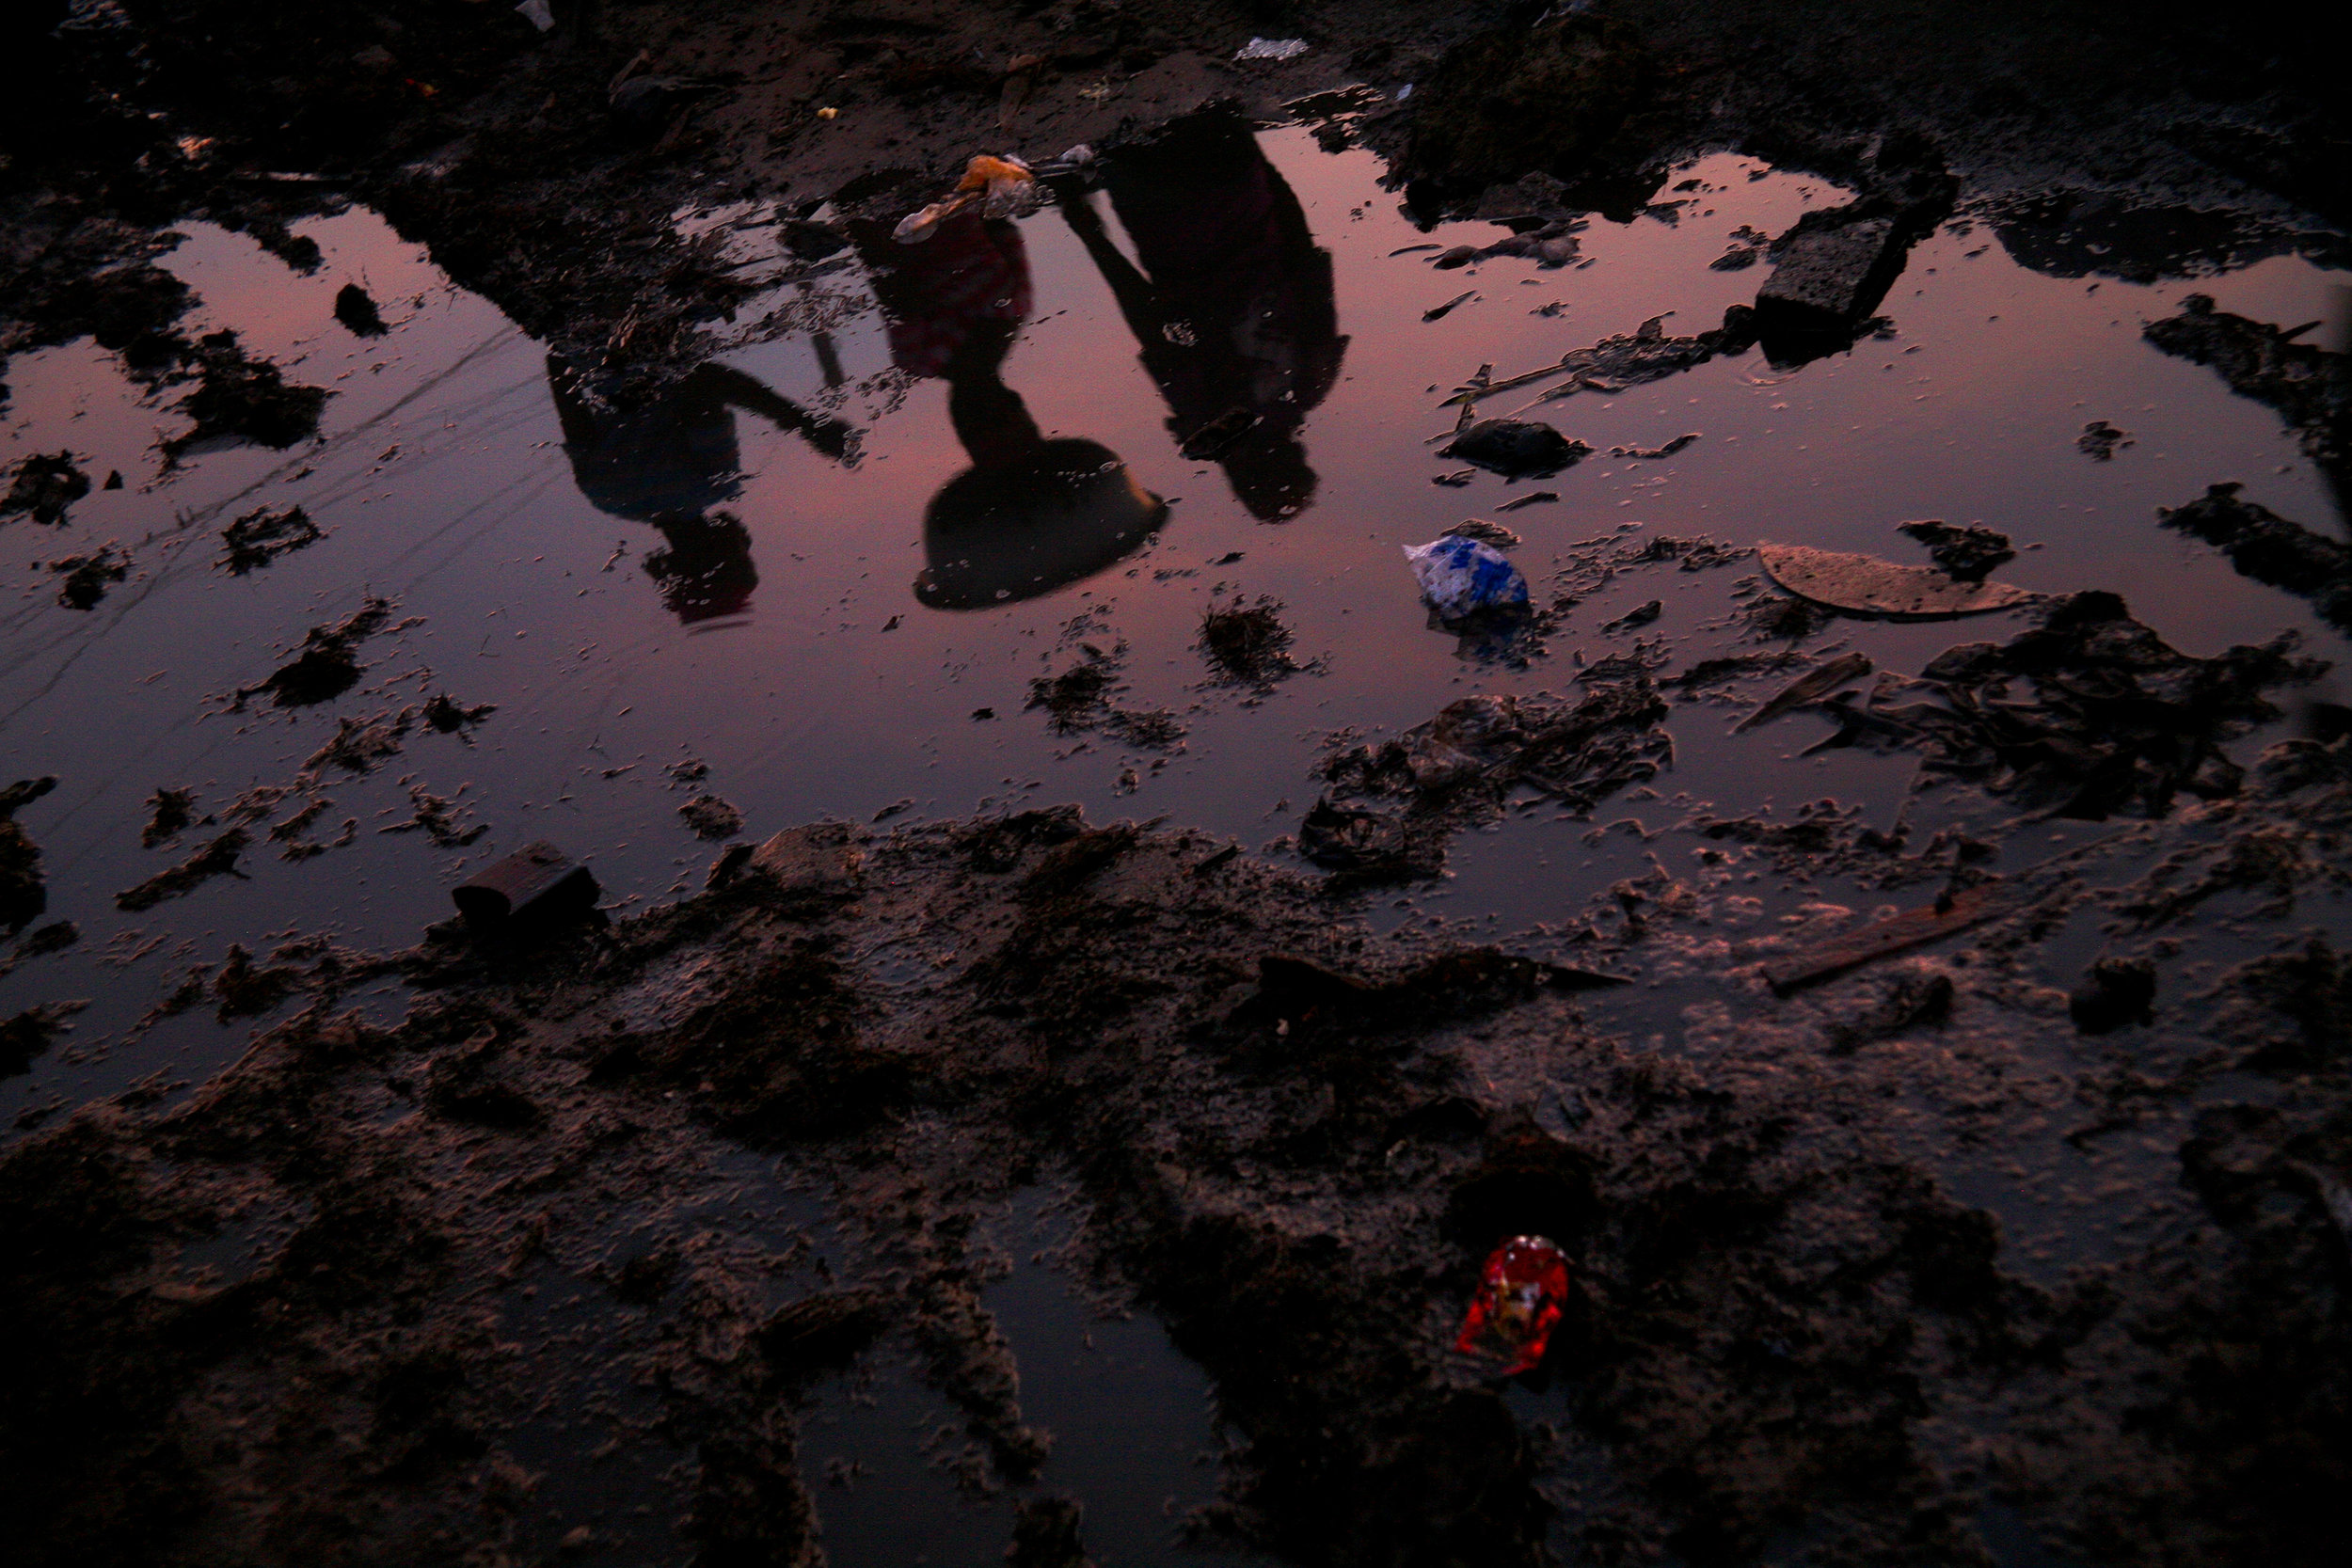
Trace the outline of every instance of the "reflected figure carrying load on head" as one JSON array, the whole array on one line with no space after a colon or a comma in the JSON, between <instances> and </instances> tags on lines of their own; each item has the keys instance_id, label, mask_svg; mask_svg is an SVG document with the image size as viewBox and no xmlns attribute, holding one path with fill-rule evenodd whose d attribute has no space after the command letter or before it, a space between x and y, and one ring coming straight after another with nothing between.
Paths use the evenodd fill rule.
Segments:
<instances>
[{"instance_id":1,"label":"reflected figure carrying load on head","mask_svg":"<svg viewBox=\"0 0 2352 1568\"><path fill-rule=\"evenodd\" d=\"M1217 461L1244 506L1262 521L1287 518L1311 504L1318 481L1297 435L1307 416L1331 390L1348 342L1337 330L1331 257L1316 246L1298 199L1262 151L1247 120L1231 110L1210 110L1178 122L1147 143L1120 150L1104 165L1103 180L1114 213L1135 245L1140 268L1119 251L1082 190L1057 187L1060 208L1110 287L1141 351L1139 356L1171 411L1168 426L1186 458Z\"/></svg>"},{"instance_id":2,"label":"reflected figure carrying load on head","mask_svg":"<svg viewBox=\"0 0 2352 1568\"><path fill-rule=\"evenodd\" d=\"M1004 362L1031 306L1031 287L1021 235L1013 225L967 209L946 217L921 245L895 245L885 226L860 222L851 231L886 314L894 364L913 375L946 379L951 424L972 465L941 486L927 507L924 528L925 567L914 582L915 597L930 609L964 610L1031 598L1091 576L1141 548L1166 515L1166 503L1138 485L1116 453L1091 439L1044 437L1023 401L1001 378Z\"/></svg>"},{"instance_id":3,"label":"reflected figure carrying load on head","mask_svg":"<svg viewBox=\"0 0 2352 1568\"><path fill-rule=\"evenodd\" d=\"M739 518L717 509L739 497L743 483L734 412L740 409L803 436L816 451L837 462L852 456L856 432L838 421L805 411L741 371L707 361L648 407L621 414L600 404L577 371L558 356L548 356L548 372L576 483L585 499L603 513L657 527L667 544L644 562L672 612L687 625L743 611L757 583L749 531Z\"/></svg>"}]
</instances>

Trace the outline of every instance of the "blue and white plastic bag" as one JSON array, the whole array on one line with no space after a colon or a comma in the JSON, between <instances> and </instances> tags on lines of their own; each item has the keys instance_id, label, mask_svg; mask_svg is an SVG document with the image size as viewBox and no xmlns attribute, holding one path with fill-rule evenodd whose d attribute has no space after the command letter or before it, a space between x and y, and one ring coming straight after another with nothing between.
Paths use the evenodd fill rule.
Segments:
<instances>
[{"instance_id":1,"label":"blue and white plastic bag","mask_svg":"<svg viewBox=\"0 0 2352 1568\"><path fill-rule=\"evenodd\" d=\"M1459 536L1444 536L1423 546L1403 547L1426 601L1445 621L1460 620L1482 609L1529 604L1529 589L1523 575L1504 555L1487 544Z\"/></svg>"}]
</instances>

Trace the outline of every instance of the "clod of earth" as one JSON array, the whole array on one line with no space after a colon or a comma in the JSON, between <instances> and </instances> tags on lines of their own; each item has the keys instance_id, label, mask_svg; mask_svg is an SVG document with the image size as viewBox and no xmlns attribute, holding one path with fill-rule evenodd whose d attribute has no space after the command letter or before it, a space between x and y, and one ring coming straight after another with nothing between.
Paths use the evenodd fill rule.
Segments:
<instances>
[{"instance_id":1,"label":"clod of earth","mask_svg":"<svg viewBox=\"0 0 2352 1568\"><path fill-rule=\"evenodd\" d=\"M15 818L17 811L55 790L57 782L53 775L19 781L0 789L0 935L12 936L44 911L47 906L40 851Z\"/></svg>"},{"instance_id":2,"label":"clod of earth","mask_svg":"<svg viewBox=\"0 0 2352 1568\"><path fill-rule=\"evenodd\" d=\"M62 523L71 504L89 492L88 478L75 466L71 451L53 454L36 453L27 456L17 465L8 492L0 499L0 519L27 515L36 522L54 526Z\"/></svg>"},{"instance_id":3,"label":"clod of earth","mask_svg":"<svg viewBox=\"0 0 2352 1568\"><path fill-rule=\"evenodd\" d=\"M239 516L224 529L221 536L227 548L215 564L234 576L243 576L292 551L305 547L325 536L300 505L276 510L263 506Z\"/></svg>"},{"instance_id":4,"label":"clod of earth","mask_svg":"<svg viewBox=\"0 0 2352 1568\"><path fill-rule=\"evenodd\" d=\"M1443 531L1443 535L1469 538L1503 550L1522 544L1521 536L1507 527L1482 518L1469 518Z\"/></svg>"},{"instance_id":5,"label":"clod of earth","mask_svg":"<svg viewBox=\"0 0 2352 1568\"><path fill-rule=\"evenodd\" d=\"M278 706L309 705L329 701L356 685L362 668L355 654L359 643L385 626L393 607L391 601L370 594L354 613L333 626L313 628L307 634L299 655L258 685L238 690L238 703L266 691Z\"/></svg>"},{"instance_id":6,"label":"clod of earth","mask_svg":"<svg viewBox=\"0 0 2352 1568\"><path fill-rule=\"evenodd\" d=\"M0 1080L30 1071L33 1061L45 1053L55 1038L72 1028L67 1020L88 1004L79 1001L43 1005L28 1008L0 1022Z\"/></svg>"},{"instance_id":7,"label":"clod of earth","mask_svg":"<svg viewBox=\"0 0 2352 1568\"><path fill-rule=\"evenodd\" d=\"M148 802L151 812L150 821L142 831L140 840L142 847L152 848L179 833L194 820L194 810L197 797L193 789L174 789L159 785Z\"/></svg>"},{"instance_id":8,"label":"clod of earth","mask_svg":"<svg viewBox=\"0 0 2352 1568\"><path fill-rule=\"evenodd\" d=\"M2211 485L2205 496L2178 509L2157 509L2161 526L2185 532L2222 550L2239 572L2256 580L2305 596L2321 615L2341 628L2352 631L2352 546L2304 528L2238 496L2243 484L2229 483Z\"/></svg>"},{"instance_id":9,"label":"clod of earth","mask_svg":"<svg viewBox=\"0 0 2352 1568\"><path fill-rule=\"evenodd\" d=\"M2014 558L2015 552L2007 535L1980 525L1952 525L1937 519L1900 523L1898 531L1928 546L1934 563L1958 580L1979 582L1994 568Z\"/></svg>"},{"instance_id":10,"label":"clod of earth","mask_svg":"<svg viewBox=\"0 0 2352 1568\"><path fill-rule=\"evenodd\" d=\"M456 733L479 724L497 710L496 705L486 704L469 705L461 704L446 693L437 693L423 705L420 715L430 728L443 734Z\"/></svg>"},{"instance_id":11,"label":"clod of earth","mask_svg":"<svg viewBox=\"0 0 2352 1568\"><path fill-rule=\"evenodd\" d=\"M49 569L60 577L56 601L63 607L88 612L104 597L107 588L127 578L131 558L111 540L93 552L52 561Z\"/></svg>"},{"instance_id":12,"label":"clod of earth","mask_svg":"<svg viewBox=\"0 0 2352 1568\"><path fill-rule=\"evenodd\" d=\"M1472 422L1437 454L1468 462L1509 477L1548 477L1589 455L1592 449L1583 442L1563 436L1554 427L1539 421L1490 419Z\"/></svg>"},{"instance_id":13,"label":"clod of earth","mask_svg":"<svg viewBox=\"0 0 2352 1568\"><path fill-rule=\"evenodd\" d=\"M117 908L135 913L191 892L205 881L219 876L244 877L237 867L238 857L250 843L250 835L244 828L232 828L207 844L187 860L117 895Z\"/></svg>"},{"instance_id":14,"label":"clod of earth","mask_svg":"<svg viewBox=\"0 0 2352 1568\"><path fill-rule=\"evenodd\" d=\"M1775 584L1811 602L1850 615L1898 620L1947 619L2011 608L2033 601L2038 595L2013 585L1971 583L1933 569L1905 566L1867 555L1763 542L1756 546L1759 560Z\"/></svg>"},{"instance_id":15,"label":"clod of earth","mask_svg":"<svg viewBox=\"0 0 2352 1568\"><path fill-rule=\"evenodd\" d=\"M382 336L389 330L374 301L359 284L348 281L338 292L333 302L333 313L337 321L356 335L363 337Z\"/></svg>"},{"instance_id":16,"label":"clod of earth","mask_svg":"<svg viewBox=\"0 0 2352 1568\"><path fill-rule=\"evenodd\" d=\"M2164 352L2217 370L2233 392L2270 405L2297 436L2305 454L2340 479L2352 472L2352 356L2296 341L2309 326L2289 330L2217 309L2211 296L2200 293L2184 298L2179 315L2149 324L2143 335Z\"/></svg>"},{"instance_id":17,"label":"clod of earth","mask_svg":"<svg viewBox=\"0 0 2352 1568\"><path fill-rule=\"evenodd\" d=\"M2094 962L2082 983L2069 994L2069 1012L2077 1029L2085 1035L2104 1035L2131 1024L2144 1025L2153 1022L2153 1005L2156 990L2156 970L2150 959L2107 958Z\"/></svg>"},{"instance_id":18,"label":"clod of earth","mask_svg":"<svg viewBox=\"0 0 2352 1568\"><path fill-rule=\"evenodd\" d=\"M707 840L721 840L732 837L743 831L744 819L740 811L720 797L706 793L695 797L677 808L678 814L697 837Z\"/></svg>"},{"instance_id":19,"label":"clod of earth","mask_svg":"<svg viewBox=\"0 0 2352 1568\"><path fill-rule=\"evenodd\" d=\"M196 379L199 386L181 402L179 409L195 422L191 430L164 443L165 453L176 459L200 441L230 436L279 450L316 434L320 415L330 393L324 388L287 384L276 365L248 356L232 331L224 330L205 335L184 350L184 358L171 379Z\"/></svg>"},{"instance_id":20,"label":"clod of earth","mask_svg":"<svg viewBox=\"0 0 2352 1568\"><path fill-rule=\"evenodd\" d=\"M1531 785L1583 812L1609 795L1652 779L1672 755L1672 741L1660 724L1667 710L1646 674L1636 668L1615 681L1596 682L1587 696L1573 705L1500 694L1467 697L1451 704L1432 720L1392 739L1343 749L1326 761L1322 770L1338 789L1372 795L1405 795L1415 799L1425 808L1494 806L1515 786Z\"/></svg>"},{"instance_id":21,"label":"clod of earth","mask_svg":"<svg viewBox=\"0 0 2352 1568\"><path fill-rule=\"evenodd\" d=\"M2110 461L2119 449L2136 444L2130 433L2103 419L2086 422L2074 444L2080 451L2096 461Z\"/></svg>"}]
</instances>

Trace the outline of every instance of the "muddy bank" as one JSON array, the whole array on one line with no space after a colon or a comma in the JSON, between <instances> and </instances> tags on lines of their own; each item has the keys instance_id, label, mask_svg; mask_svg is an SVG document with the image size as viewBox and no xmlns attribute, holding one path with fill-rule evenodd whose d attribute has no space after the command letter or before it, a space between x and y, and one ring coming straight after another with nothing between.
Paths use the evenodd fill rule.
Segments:
<instances>
[{"instance_id":1,"label":"muddy bank","mask_svg":"<svg viewBox=\"0 0 2352 1568\"><path fill-rule=\"evenodd\" d=\"M905 1362L963 1412L958 1472L977 1495L1024 1487L1052 1442L1022 1414L1018 1369L975 1293L1003 1264L975 1238L1015 1189L1066 1182L1082 1216L1065 1260L1104 1298L1156 1309L1212 1376L1231 1437L1220 1502L1185 1528L1303 1562L1740 1560L1793 1539L1817 1560L1982 1560L1977 1521L1996 1502L2092 1560L2138 1560L2188 1541L2207 1561L2325 1561L2332 1534L2306 1506L2344 1476L2344 961L2324 940L2192 983L2166 957L2199 921L2239 919L2237 889L2285 906L2329 896L2352 808L2343 741L2274 746L2244 792L2009 879L2015 896L1988 925L1782 1003L1761 971L1862 918L1820 904L1774 924L1741 889L1793 842L1731 832L1688 867L1613 888L1560 943L1575 969L1454 941L1370 938L1326 885L1188 833L1047 812L888 832L823 826L781 833L697 898L526 952L480 947L453 926L383 958L294 948L219 977L224 1008L260 976L303 1002L225 1074L161 1112L136 1092L87 1107L11 1149L0 1192L8 1336L26 1371L8 1396L6 1487L32 1561L436 1561L642 1549L706 1561L819 1561L822 1501L797 1466L794 1410L830 1371L862 1357ZM2046 1286L2013 1270L1994 1214L1955 1197L1938 1168L1958 1154L2026 1171L2116 1143L2171 1151L2125 1181L2113 1259ZM1481 1258L1502 1235L1558 1238L1575 1260L1569 1314L1546 1363L1505 1398L1444 1349ZM741 1143L838 1207L853 1260L812 1277L800 1243L719 1231L671 1205ZM2104 923L2116 952L2151 956L2162 1024L2076 1050L2064 999L2034 976L2042 934L2079 914ZM558 1471L652 1449L655 1525L548 1501L511 1446L548 1408L572 1411ZM1656 976L1697 969L1722 977L1690 1052L1636 1045L1589 1017L1581 975ZM1941 872L1834 817L1810 837L1900 883ZM337 998L389 971L421 988L405 1020L373 1027ZM604 1304L553 1324L529 1304L575 1281ZM633 1400L585 1392L591 1368L618 1370Z\"/></svg>"}]
</instances>

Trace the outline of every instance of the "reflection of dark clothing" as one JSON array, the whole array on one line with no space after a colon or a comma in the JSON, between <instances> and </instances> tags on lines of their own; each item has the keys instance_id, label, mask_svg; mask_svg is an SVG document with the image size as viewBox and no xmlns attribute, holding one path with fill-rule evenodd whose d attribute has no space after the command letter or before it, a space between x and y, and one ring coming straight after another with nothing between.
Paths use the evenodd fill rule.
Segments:
<instances>
[{"instance_id":1,"label":"reflection of dark clothing","mask_svg":"<svg viewBox=\"0 0 2352 1568\"><path fill-rule=\"evenodd\" d=\"M945 483L926 509L926 566L914 583L916 598L929 609L962 610L1032 597L1100 572L1142 546L1166 511L1162 502L1137 485L1116 454L1091 440L1044 438L1020 396L1000 379L1004 361L1032 303L1025 254L1018 229L968 210L943 222L930 241L899 246L877 225L852 229L887 316L895 365L912 374L947 379L949 420L973 466Z\"/></svg>"},{"instance_id":2,"label":"reflection of dark clothing","mask_svg":"<svg viewBox=\"0 0 2352 1568\"><path fill-rule=\"evenodd\" d=\"M1063 202L1073 227L1108 281L1171 414L1169 428L1183 446L1212 425L1245 431L1213 452L1249 511L1263 519L1290 515L1311 499L1316 482L1295 436L1306 416L1334 386L1347 341L1338 334L1330 257L1315 245L1301 206L1239 116L1213 111L1181 122L1147 145L1121 151L1108 163L1104 181L1112 207L1136 246L1140 272L1117 250L1080 198Z\"/></svg>"},{"instance_id":3,"label":"reflection of dark clothing","mask_svg":"<svg viewBox=\"0 0 2352 1568\"><path fill-rule=\"evenodd\" d=\"M808 414L741 371L706 361L651 405L623 414L596 407L567 363L550 355L547 371L576 485L600 512L660 528L668 546L645 557L645 568L661 586L664 602L685 624L745 610L757 582L749 532L740 520L710 510L740 496L742 478L734 411L743 409L802 435L818 451L838 460L849 449L851 432L835 420Z\"/></svg>"},{"instance_id":4,"label":"reflection of dark clothing","mask_svg":"<svg viewBox=\"0 0 2352 1568\"><path fill-rule=\"evenodd\" d=\"M782 429L800 431L818 451L837 459L847 451L849 431L832 420L810 416L753 377L729 367L706 361L648 407L619 415L593 407L575 372L556 356L548 356L548 373L577 485L597 509L633 521L651 521L662 515L700 512L736 499L741 491L740 454L735 426L737 408L763 416Z\"/></svg>"}]
</instances>

